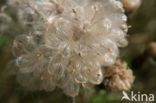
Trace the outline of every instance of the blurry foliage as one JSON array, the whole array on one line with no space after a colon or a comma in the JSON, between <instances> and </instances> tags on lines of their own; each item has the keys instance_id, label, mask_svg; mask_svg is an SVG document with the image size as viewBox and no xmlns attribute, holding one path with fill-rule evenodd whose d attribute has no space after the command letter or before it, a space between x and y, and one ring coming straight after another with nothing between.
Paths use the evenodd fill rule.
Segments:
<instances>
[{"instance_id":1,"label":"blurry foliage","mask_svg":"<svg viewBox=\"0 0 156 103\"><path fill-rule=\"evenodd\" d=\"M98 94L93 98L92 97L91 103L111 103L117 100L114 98L110 98L109 96L105 90L100 90Z\"/></svg>"},{"instance_id":2,"label":"blurry foliage","mask_svg":"<svg viewBox=\"0 0 156 103\"><path fill-rule=\"evenodd\" d=\"M6 37L1 37L0 40L0 48L1 48L6 44L10 42L10 38Z\"/></svg>"},{"instance_id":3,"label":"blurry foliage","mask_svg":"<svg viewBox=\"0 0 156 103\"><path fill-rule=\"evenodd\" d=\"M139 56L144 56L142 55L145 50L150 42L156 41L156 0L143 0L142 6L136 11L132 13L126 13L129 17L129 25L132 25L132 28L129 29L129 35L128 37L129 41L129 45L125 48L122 49L121 56L128 64L134 71L136 76L136 79L133 90L146 92L147 93L155 93L156 95L156 81L155 83L156 75L156 56L147 59L142 66L135 67L134 63L134 59ZM12 58L11 50L11 45L13 38L13 36L10 37L5 35L4 36L0 36L0 103L70 103L72 102L71 98L67 97L57 90L53 92L30 92L26 91L16 83L15 77L11 77L11 78L6 75L5 75L7 71L5 69L9 60ZM121 103L120 98L121 100L121 95L117 95L122 92L114 93L116 92L110 92L112 93L105 91L103 87L102 89L101 86L99 91L96 91L96 89L92 89L86 90L86 94L84 90L84 92L80 93L80 96L76 97L76 103ZM0 7L4 4L6 0L0 0Z\"/></svg>"}]
</instances>

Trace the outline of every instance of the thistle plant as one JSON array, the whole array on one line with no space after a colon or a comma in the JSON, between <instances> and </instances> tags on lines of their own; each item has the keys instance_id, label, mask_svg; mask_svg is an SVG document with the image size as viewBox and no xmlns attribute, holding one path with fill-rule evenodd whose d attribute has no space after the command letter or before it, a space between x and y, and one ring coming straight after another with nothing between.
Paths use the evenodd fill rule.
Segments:
<instances>
[{"instance_id":1,"label":"thistle plant","mask_svg":"<svg viewBox=\"0 0 156 103\"><path fill-rule=\"evenodd\" d=\"M9 0L8 5L16 8L19 21L28 33L24 32L15 38L12 49L14 56L17 58L11 62L11 65L15 65L16 68L13 68L17 77L18 82L23 86L31 90L41 90L52 91L57 87L62 89L66 95L73 97L77 96L79 93L80 86L84 87L88 84L94 84L92 85L100 84L103 80L103 71L102 67L110 66L114 64L119 56L119 47L125 47L128 43L126 39L126 36L128 28L126 22L127 18L124 12L123 6L121 2L116 0Z\"/></svg>"}]
</instances>

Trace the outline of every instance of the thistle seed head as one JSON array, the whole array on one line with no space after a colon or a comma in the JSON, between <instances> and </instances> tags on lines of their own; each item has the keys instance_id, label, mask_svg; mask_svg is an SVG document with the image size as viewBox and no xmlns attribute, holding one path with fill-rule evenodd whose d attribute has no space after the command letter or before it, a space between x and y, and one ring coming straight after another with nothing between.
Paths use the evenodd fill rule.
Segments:
<instances>
[{"instance_id":1,"label":"thistle seed head","mask_svg":"<svg viewBox=\"0 0 156 103\"><path fill-rule=\"evenodd\" d=\"M33 90L47 90L52 91L56 86L63 89L66 94L73 97L78 95L80 85L88 83L95 84L100 84L103 79L103 73L101 67L104 66L109 66L113 64L116 60L119 54L118 47L122 47L127 45L127 41L125 37L127 33L127 27L126 23L127 19L122 5L120 1L114 0L10 0L9 5L14 5L17 9L19 20L25 27L29 27L29 34L25 35L21 35L16 38L14 42L13 49L13 53L16 57L15 63L19 67L19 71L17 73L17 78L20 83L25 87L27 87Z\"/></svg>"}]
</instances>

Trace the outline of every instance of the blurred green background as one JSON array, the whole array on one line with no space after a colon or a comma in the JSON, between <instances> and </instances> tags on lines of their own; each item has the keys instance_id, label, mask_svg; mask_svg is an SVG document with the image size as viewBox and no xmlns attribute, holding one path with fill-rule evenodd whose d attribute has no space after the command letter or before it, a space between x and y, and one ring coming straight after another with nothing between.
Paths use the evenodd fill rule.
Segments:
<instances>
[{"instance_id":1,"label":"blurred green background","mask_svg":"<svg viewBox=\"0 0 156 103\"><path fill-rule=\"evenodd\" d=\"M121 56L122 60L126 61L131 69L133 69L136 79L134 84L132 88L133 91L150 94L151 93L156 95L156 56L150 54L149 44L153 42L156 42L156 0L143 0L141 7L137 10L131 13L127 13L129 19L128 20L128 24L132 26L133 27L129 29L128 36L129 44L126 48L121 48ZM12 42L15 36L13 35L9 35L11 31L7 31L9 32L0 36L0 103L72 103L72 99L71 98L64 95L61 90L58 89L52 92L47 92L43 91L37 92L29 92L23 89L16 81L15 77L13 76L11 77L7 75L7 70L5 69L8 63L13 57L11 53L11 48ZM94 87L96 88L91 88L83 89L80 91L80 95L76 97L76 103L122 103L120 100L122 96L122 92L120 91L112 91L106 90L102 84L101 85ZM1 7L5 4L6 0L0 0L0 7ZM3 22L0 19L0 23ZM145 103L149 103L151 102L147 102Z\"/></svg>"}]
</instances>

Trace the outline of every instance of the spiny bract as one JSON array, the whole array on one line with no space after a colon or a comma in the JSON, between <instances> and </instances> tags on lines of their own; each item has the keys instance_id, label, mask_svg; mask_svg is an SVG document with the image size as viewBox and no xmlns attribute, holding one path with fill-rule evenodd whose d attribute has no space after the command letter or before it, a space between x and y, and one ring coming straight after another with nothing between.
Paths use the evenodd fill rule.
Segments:
<instances>
[{"instance_id":1,"label":"spiny bract","mask_svg":"<svg viewBox=\"0 0 156 103\"><path fill-rule=\"evenodd\" d=\"M13 47L13 54L17 57L13 62L17 67L16 71L17 79L21 85L28 88L32 90L43 90L52 91L56 87L60 88L69 96L75 97L79 93L79 89L80 85L84 86L88 83L93 84L100 84L103 80L103 73L101 67L104 66L109 66L113 64L116 60L119 54L118 47L122 47L127 45L127 41L125 38L127 31L127 26L126 24L127 18L124 13L123 7L120 1L112 0L10 0L7 4L17 8L18 12L19 21L23 23L26 28L29 27L29 34L24 34L19 36L14 40Z\"/></svg>"}]
</instances>

